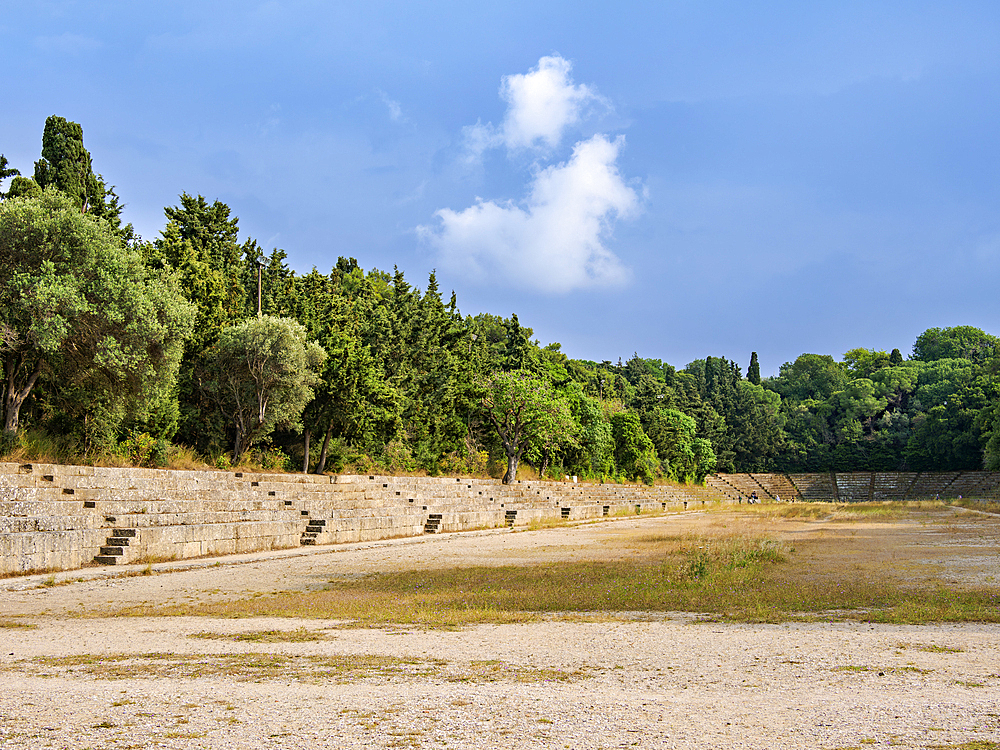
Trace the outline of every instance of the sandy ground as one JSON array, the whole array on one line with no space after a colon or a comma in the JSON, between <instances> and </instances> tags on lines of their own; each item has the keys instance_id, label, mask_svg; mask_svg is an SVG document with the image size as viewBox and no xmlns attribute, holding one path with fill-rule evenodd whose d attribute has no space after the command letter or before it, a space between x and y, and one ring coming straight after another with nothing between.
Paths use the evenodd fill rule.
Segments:
<instances>
[{"instance_id":1,"label":"sandy ground","mask_svg":"<svg viewBox=\"0 0 1000 750\"><path fill-rule=\"evenodd\" d=\"M693 513L527 532L479 532L154 566L158 575L110 578L108 568L61 573L53 583L41 576L0 580L0 621L36 626L0 628L0 748L339 748L366 747L475 748L841 748L880 745L959 748L974 741L1000 743L1000 625L892 626L849 623L750 625L712 623L690 615L665 616L652 621L568 622L479 626L457 631L406 629L344 629L341 623L318 620L101 617L110 608L147 602L213 601L269 591L318 589L331 579L356 577L376 570L622 557L636 534L685 532L746 522L731 516ZM779 523L776 533L790 542L823 536L833 544L816 546L803 564L825 569L824 549L857 545L860 567L890 557L920 579L995 585L1000 539L1000 521L956 517L945 524L842 525L811 521ZM236 634L305 628L314 640L299 642L236 642Z\"/></svg>"}]
</instances>

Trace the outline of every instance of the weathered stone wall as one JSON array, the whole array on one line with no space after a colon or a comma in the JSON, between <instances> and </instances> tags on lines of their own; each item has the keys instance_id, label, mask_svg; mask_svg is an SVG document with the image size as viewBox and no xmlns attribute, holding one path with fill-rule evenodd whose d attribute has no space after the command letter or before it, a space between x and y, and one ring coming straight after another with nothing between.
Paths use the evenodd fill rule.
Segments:
<instances>
[{"instance_id":1,"label":"weathered stone wall","mask_svg":"<svg viewBox=\"0 0 1000 750\"><path fill-rule=\"evenodd\" d=\"M717 474L706 477L706 485L731 499L749 496L751 492L757 492L760 498L838 502L864 502L968 498L994 500L1000 498L1000 472L974 471L954 471L950 472L837 472L790 474Z\"/></svg>"},{"instance_id":2,"label":"weathered stone wall","mask_svg":"<svg viewBox=\"0 0 1000 750\"><path fill-rule=\"evenodd\" d=\"M727 500L719 491L700 487L655 487L523 481L507 487L494 480L451 478L264 474L212 471L188 471L0 463L0 574L72 569L97 562L116 564L228 554L318 544L366 541L436 532L525 525L551 519L581 519L682 507L685 503Z\"/></svg>"}]
</instances>

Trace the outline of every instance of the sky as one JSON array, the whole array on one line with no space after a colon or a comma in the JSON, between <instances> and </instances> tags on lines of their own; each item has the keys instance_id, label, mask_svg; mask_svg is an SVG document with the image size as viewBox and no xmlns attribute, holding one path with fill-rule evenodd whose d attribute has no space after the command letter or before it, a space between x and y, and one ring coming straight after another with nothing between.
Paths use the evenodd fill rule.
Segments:
<instances>
[{"instance_id":1,"label":"sky","mask_svg":"<svg viewBox=\"0 0 1000 750\"><path fill-rule=\"evenodd\" d=\"M364 269L400 270L421 289L433 270L445 295L454 289L462 313L516 314L543 345L557 341L571 358L618 361L636 354L682 367L698 357L724 356L746 367L754 350L766 376L806 351L840 357L854 347L909 352L925 329L969 324L1000 335L1000 139L1000 3L826 1L492 2L87 2L0 0L0 153L27 175L39 157L45 117L55 114L80 123L95 167L126 204L124 216L145 239L155 240L165 225L163 210L185 192L229 204L245 238L285 251L292 269L329 271L339 256L355 257Z\"/></svg>"}]
</instances>

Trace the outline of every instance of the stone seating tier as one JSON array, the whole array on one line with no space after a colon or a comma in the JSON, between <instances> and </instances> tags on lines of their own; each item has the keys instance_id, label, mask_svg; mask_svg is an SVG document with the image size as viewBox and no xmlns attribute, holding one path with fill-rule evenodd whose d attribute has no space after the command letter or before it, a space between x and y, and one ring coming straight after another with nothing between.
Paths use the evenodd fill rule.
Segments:
<instances>
[{"instance_id":1,"label":"stone seating tier","mask_svg":"<svg viewBox=\"0 0 1000 750\"><path fill-rule=\"evenodd\" d=\"M723 499L707 488L626 486L563 482L522 481L508 486L491 479L368 476L326 476L209 471L200 472L24 464L0 464L0 573L11 574L78 567L95 562L113 564L156 561L315 544L365 541L421 534L526 524L551 519L581 519L685 507L683 503Z\"/></svg>"},{"instance_id":2,"label":"stone seating tier","mask_svg":"<svg viewBox=\"0 0 1000 750\"><path fill-rule=\"evenodd\" d=\"M832 502L837 500L836 490L833 478L830 473L799 473L788 475L790 481L797 489L799 494L804 500Z\"/></svg>"},{"instance_id":3,"label":"stone seating tier","mask_svg":"<svg viewBox=\"0 0 1000 750\"><path fill-rule=\"evenodd\" d=\"M0 464L0 574L75 568L97 561L107 564L218 555L312 544L366 541L438 532L525 525L555 519L575 520L703 506L709 502L733 502L755 490L763 500L776 495L787 501L796 495L809 500L913 499L938 495L995 498L1000 490L1000 472L800 474L786 476L770 474L711 475L704 486L669 485L647 486L524 480L507 486L495 480L446 477L326 476L208 471L203 472L44 465Z\"/></svg>"}]
</instances>

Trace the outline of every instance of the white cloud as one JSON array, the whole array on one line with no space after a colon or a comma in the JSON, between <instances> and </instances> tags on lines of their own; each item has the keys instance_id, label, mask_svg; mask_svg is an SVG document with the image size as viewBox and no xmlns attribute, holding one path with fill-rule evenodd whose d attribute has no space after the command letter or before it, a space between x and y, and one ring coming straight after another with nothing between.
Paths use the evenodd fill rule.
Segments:
<instances>
[{"instance_id":1,"label":"white cloud","mask_svg":"<svg viewBox=\"0 0 1000 750\"><path fill-rule=\"evenodd\" d=\"M476 159L487 149L503 146L512 151L540 147L552 149L559 145L566 129L580 121L589 102L605 102L588 85L574 85L570 74L573 64L560 56L541 57L537 67L525 74L517 74L503 77L499 94L508 105L504 120L499 127L479 122L462 130L467 152Z\"/></svg>"},{"instance_id":2,"label":"white cloud","mask_svg":"<svg viewBox=\"0 0 1000 750\"><path fill-rule=\"evenodd\" d=\"M541 57L537 67L526 74L518 74L504 77L501 87L501 96L509 105L501 130L503 142L510 149L534 147L539 140L551 149L558 145L566 128L578 122L585 103L598 98L590 88L583 84L574 86L570 74L572 64L560 56Z\"/></svg>"},{"instance_id":3,"label":"white cloud","mask_svg":"<svg viewBox=\"0 0 1000 750\"><path fill-rule=\"evenodd\" d=\"M618 258L603 245L614 218L636 212L640 200L619 174L616 163L624 138L612 140L601 134L576 144L569 160L536 172L523 205L481 200L461 212L446 208L436 212L440 226L417 228L421 236L438 250L443 267L483 280L497 276L515 285L546 292L565 293L580 288L623 285L630 275Z\"/></svg>"}]
</instances>

